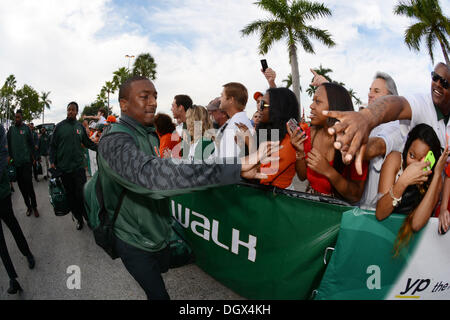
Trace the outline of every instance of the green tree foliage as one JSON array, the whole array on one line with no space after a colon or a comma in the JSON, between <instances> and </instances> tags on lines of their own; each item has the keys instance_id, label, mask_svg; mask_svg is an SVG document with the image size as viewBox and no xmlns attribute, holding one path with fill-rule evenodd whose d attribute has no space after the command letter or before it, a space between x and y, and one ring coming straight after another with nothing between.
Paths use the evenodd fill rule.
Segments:
<instances>
[{"instance_id":1,"label":"green tree foliage","mask_svg":"<svg viewBox=\"0 0 450 320\"><path fill-rule=\"evenodd\" d=\"M312 69L319 75L322 75L329 82L335 83L340 85L344 87L346 87L345 83L336 81L333 80L330 75L333 71L333 70L329 68L325 68L320 64L319 68ZM347 89L352 99L355 106L359 106L363 104L361 100L357 95L357 94L354 90L350 88L351 89ZM310 84L307 90L306 89L307 94L312 98L318 88L311 85ZM311 80L311 83L314 78L314 76Z\"/></svg>"},{"instance_id":2,"label":"green tree foliage","mask_svg":"<svg viewBox=\"0 0 450 320\"><path fill-rule=\"evenodd\" d=\"M15 94L16 86L17 82L14 75L9 75L4 84L0 90L0 98L1 106L0 115L1 119L6 119L6 118L10 120L14 119L15 99Z\"/></svg>"},{"instance_id":3,"label":"green tree foliage","mask_svg":"<svg viewBox=\"0 0 450 320\"><path fill-rule=\"evenodd\" d=\"M138 56L134 62L133 67L132 74L146 77L152 80L156 80L156 69L157 65L155 62L154 58L152 57L150 53L143 53Z\"/></svg>"},{"instance_id":4,"label":"green tree foliage","mask_svg":"<svg viewBox=\"0 0 450 320\"><path fill-rule=\"evenodd\" d=\"M448 39L450 32L450 20L443 13L438 0L410 0L406 1L400 1L394 8L394 13L398 15L403 15L417 20L418 21L406 29L404 41L410 50L420 51L420 47L422 40L424 41L432 62L433 64L434 62L433 48L437 41L440 45L447 65L450 65L448 51L450 51L450 47Z\"/></svg>"},{"instance_id":5,"label":"green tree foliage","mask_svg":"<svg viewBox=\"0 0 450 320\"><path fill-rule=\"evenodd\" d=\"M107 109L106 108L105 104L101 101L96 101L88 105L86 105L83 110L81 114L81 116L94 116L98 114L99 109L103 108ZM110 111L111 113L111 110Z\"/></svg>"},{"instance_id":6,"label":"green tree foliage","mask_svg":"<svg viewBox=\"0 0 450 320\"><path fill-rule=\"evenodd\" d=\"M284 82L285 82L286 88L290 88L292 85L293 84L292 75L290 72L287 77L288 78L281 81ZM302 92L302 88L300 85L300 92Z\"/></svg>"},{"instance_id":7,"label":"green tree foliage","mask_svg":"<svg viewBox=\"0 0 450 320\"><path fill-rule=\"evenodd\" d=\"M283 39L287 40L287 45L289 53L293 86L294 91L300 103L300 79L297 54L297 46L299 45L308 53L315 54L311 39L317 40L329 47L333 47L335 44L327 30L318 29L306 23L321 17L327 17L332 15L331 10L323 4L304 0L259 0L255 4L270 14L269 19L253 21L240 31L245 36L255 33L259 33L260 38L259 45L259 52L262 56L267 53L274 43Z\"/></svg>"},{"instance_id":8,"label":"green tree foliage","mask_svg":"<svg viewBox=\"0 0 450 320\"><path fill-rule=\"evenodd\" d=\"M25 84L21 89L16 90L15 95L16 95L17 103L16 107L21 109L23 113L23 117L24 121L32 122L32 120L40 117L43 108L40 99L40 97L37 91L29 85Z\"/></svg>"},{"instance_id":9,"label":"green tree foliage","mask_svg":"<svg viewBox=\"0 0 450 320\"><path fill-rule=\"evenodd\" d=\"M102 87L94 102L89 106L84 107L89 113L90 107L95 106L96 110L100 108L104 108L108 110L108 115L112 113L112 109L110 106L110 100L113 95L117 92L122 84L129 78L134 75L144 76L152 80L156 80L156 68L157 66L154 59L150 53L143 53L138 56L134 62L133 67L131 71L126 67L122 67L117 70L113 72L113 76L111 81L106 81ZM93 114L85 114L88 115L96 115L97 111Z\"/></svg>"}]
</instances>

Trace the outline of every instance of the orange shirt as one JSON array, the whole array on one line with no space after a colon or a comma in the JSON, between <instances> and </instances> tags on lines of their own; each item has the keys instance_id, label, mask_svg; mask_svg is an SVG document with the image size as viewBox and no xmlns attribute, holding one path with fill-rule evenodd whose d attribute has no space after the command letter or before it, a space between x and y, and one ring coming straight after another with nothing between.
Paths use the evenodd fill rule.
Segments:
<instances>
[{"instance_id":1,"label":"orange shirt","mask_svg":"<svg viewBox=\"0 0 450 320\"><path fill-rule=\"evenodd\" d=\"M290 186L294 177L296 173L295 167L296 159L296 152L291 143L289 134L286 134L285 138L279 143L284 147L279 151L279 159L278 163L274 162L273 164L274 168L270 168L272 163L261 165L261 172L268 174L268 178L260 180L260 183L266 185L272 185L284 189ZM269 173L274 170L277 172L269 175ZM273 155L278 157L278 154ZM275 166L278 165L278 168Z\"/></svg>"},{"instance_id":2,"label":"orange shirt","mask_svg":"<svg viewBox=\"0 0 450 320\"><path fill-rule=\"evenodd\" d=\"M160 157L163 157L164 155L165 150L169 151L171 155L171 157L178 158L179 158L179 155L174 155L173 156L172 151L176 145L180 143L181 141L177 133L173 133L177 136L173 138L179 138L174 141L172 141L172 134L168 133L160 137L160 150L159 148Z\"/></svg>"}]
</instances>

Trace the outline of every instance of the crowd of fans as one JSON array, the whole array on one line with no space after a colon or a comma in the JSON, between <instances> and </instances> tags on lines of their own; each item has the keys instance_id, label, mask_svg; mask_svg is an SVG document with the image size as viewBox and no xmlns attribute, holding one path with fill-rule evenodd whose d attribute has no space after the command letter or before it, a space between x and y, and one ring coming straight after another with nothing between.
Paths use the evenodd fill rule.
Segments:
<instances>
[{"instance_id":1,"label":"crowd of fans","mask_svg":"<svg viewBox=\"0 0 450 320\"><path fill-rule=\"evenodd\" d=\"M207 106L195 105L189 95L181 94L174 97L171 109L172 115L157 113L151 126L160 140L153 153L164 159L184 159L192 163L206 163L220 159L224 161L242 159L268 146L263 143L268 141L277 142L280 147L275 159L257 165L262 179L247 180L252 183L337 198L364 209L375 211L377 219L383 220L394 212L408 215L398 234L395 246L396 254L407 244L413 233L423 228L431 216L439 217L439 233L446 233L450 224L450 169L448 165L448 123L450 112L450 69L446 64L438 63L431 75L431 89L428 93L403 97L399 95L395 81L387 73L377 72L370 87L367 105L356 111L349 93L342 85L330 82L315 72L311 85L316 88L310 108L310 120L300 117L299 102L292 90L275 86L276 74L270 67L263 72L269 87L266 91L252 94L258 109L249 120L245 110L250 96L244 84L233 82L223 85L221 96L213 98ZM50 138L43 127L38 137L32 124L28 127L23 124L21 112L17 112L15 125L6 133L9 155L16 167L19 187L28 209L27 214L39 217L33 186L28 174L33 168L36 181L39 173L35 166L43 159L46 167L44 179L50 178L49 170L57 156L57 137ZM98 169L96 147L106 127L116 122L116 117L107 115L106 110L100 109L96 116L83 116L82 139L86 136L90 141L84 140L85 168L91 177ZM308 186L303 190L295 189L295 175ZM77 114L79 106L71 102L68 107L68 119L73 119L70 108ZM68 185L83 185L83 178L80 183L67 176ZM81 207L77 229L81 229L84 214ZM134 124L133 120L121 116L123 121ZM128 94L124 88L120 95ZM28 165L31 158L34 166ZM26 255L33 257L27 250ZM79 193L79 188L72 193Z\"/></svg>"}]
</instances>

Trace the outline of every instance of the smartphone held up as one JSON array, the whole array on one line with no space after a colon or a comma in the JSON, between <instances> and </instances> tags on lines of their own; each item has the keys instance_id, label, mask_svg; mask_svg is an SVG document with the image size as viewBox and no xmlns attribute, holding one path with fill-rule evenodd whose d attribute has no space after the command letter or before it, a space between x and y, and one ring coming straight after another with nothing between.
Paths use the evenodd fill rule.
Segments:
<instances>
[{"instance_id":1,"label":"smartphone held up","mask_svg":"<svg viewBox=\"0 0 450 320\"><path fill-rule=\"evenodd\" d=\"M265 72L267 70L268 66L266 59L262 59L261 62L261 64L263 72Z\"/></svg>"}]
</instances>

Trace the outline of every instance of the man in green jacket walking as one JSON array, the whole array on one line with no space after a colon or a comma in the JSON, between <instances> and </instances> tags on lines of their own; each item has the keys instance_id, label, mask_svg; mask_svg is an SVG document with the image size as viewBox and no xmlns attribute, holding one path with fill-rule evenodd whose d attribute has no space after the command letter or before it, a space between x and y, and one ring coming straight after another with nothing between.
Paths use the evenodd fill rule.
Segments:
<instances>
[{"instance_id":1,"label":"man in green jacket walking","mask_svg":"<svg viewBox=\"0 0 450 320\"><path fill-rule=\"evenodd\" d=\"M50 159L51 167L62 174L61 178L66 192L70 208L77 221L77 230L81 230L84 224L83 217L87 220L87 216L84 205L83 191L84 185L87 180L84 165L84 150L82 145L92 150L97 151L97 145L88 138L85 128L76 119L78 112L78 104L75 102L70 102L67 107L67 118L56 125L50 143Z\"/></svg>"},{"instance_id":2,"label":"man in green jacket walking","mask_svg":"<svg viewBox=\"0 0 450 320\"><path fill-rule=\"evenodd\" d=\"M152 82L144 77L136 76L129 79L120 87L119 96L121 115L119 123L111 125L101 137L98 152L99 179L102 186L104 205L111 219L120 203L120 209L114 228L116 252L129 272L144 290L149 299L169 299L161 274L168 270L170 257L168 243L171 232L171 219L169 209L169 196L212 187L236 183L240 180L240 176L251 179L259 179L265 176L257 172L256 166L262 156L256 155L254 159L248 161L251 165L237 163L228 165L210 163L194 164L172 159L163 159L158 156L159 142L153 123L157 106L157 92ZM272 153L277 151L272 147Z\"/></svg>"},{"instance_id":3,"label":"man in green jacket walking","mask_svg":"<svg viewBox=\"0 0 450 320\"><path fill-rule=\"evenodd\" d=\"M27 216L30 216L33 210L36 217L39 217L39 213L37 209L37 205L35 193L33 186L32 175L32 166L35 162L34 153L35 148L31 131L29 127L23 123L22 111L19 109L15 115L15 125L10 127L8 131L7 136L9 155L16 169L17 178L17 182L27 208Z\"/></svg>"},{"instance_id":4,"label":"man in green jacket walking","mask_svg":"<svg viewBox=\"0 0 450 320\"><path fill-rule=\"evenodd\" d=\"M7 162L8 152L6 148L6 137L5 130L1 124L0 127L0 257L5 267L7 273L10 279L10 287L7 292L11 295L23 290L16 278L18 277L11 259L9 255L2 227L1 219L9 229L14 238L18 248L28 261L29 268L33 269L35 265L35 260L20 226L15 216L14 215L11 198L11 192L7 170Z\"/></svg>"}]
</instances>

